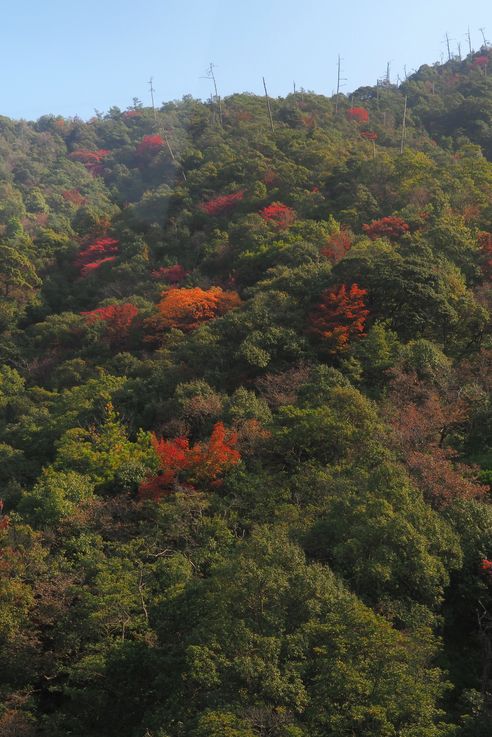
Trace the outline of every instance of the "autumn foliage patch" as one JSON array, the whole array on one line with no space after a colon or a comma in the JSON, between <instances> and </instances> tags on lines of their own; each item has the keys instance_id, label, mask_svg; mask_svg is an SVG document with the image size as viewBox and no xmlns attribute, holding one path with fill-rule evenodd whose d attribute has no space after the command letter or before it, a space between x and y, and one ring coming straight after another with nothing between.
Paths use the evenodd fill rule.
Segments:
<instances>
[{"instance_id":1,"label":"autumn foliage patch","mask_svg":"<svg viewBox=\"0 0 492 737\"><path fill-rule=\"evenodd\" d=\"M139 495L141 499L147 499L158 500L171 493L177 485L194 488L217 487L222 481L221 477L228 469L240 462L240 453L236 448L238 440L237 433L226 429L222 422L217 422L214 427L210 439L206 442L200 442L190 446L189 439L183 436L169 440L159 439L154 435L151 440L160 465L159 475L148 478L141 483L139 489Z\"/></svg>"},{"instance_id":2,"label":"autumn foliage patch","mask_svg":"<svg viewBox=\"0 0 492 737\"><path fill-rule=\"evenodd\" d=\"M483 559L482 559L480 567L483 573L487 575L488 577L492 579L492 561L486 558L485 558Z\"/></svg>"},{"instance_id":3,"label":"autumn foliage patch","mask_svg":"<svg viewBox=\"0 0 492 737\"><path fill-rule=\"evenodd\" d=\"M321 301L310 314L310 326L309 331L320 339L331 353L337 353L347 349L351 338L363 336L367 315L369 314L364 301L367 292L354 283L349 287L345 284L326 290L321 296Z\"/></svg>"},{"instance_id":4,"label":"autumn foliage patch","mask_svg":"<svg viewBox=\"0 0 492 737\"><path fill-rule=\"evenodd\" d=\"M287 228L295 222L296 214L293 209L282 203L278 202L274 202L261 210L259 215L266 221L275 224L279 229L283 229Z\"/></svg>"},{"instance_id":5,"label":"autumn foliage patch","mask_svg":"<svg viewBox=\"0 0 492 737\"><path fill-rule=\"evenodd\" d=\"M389 216L370 222L372 223L363 225L363 230L366 235L373 240L380 238L387 238L392 240L396 240L410 230L409 226L402 218L398 217Z\"/></svg>"},{"instance_id":6,"label":"autumn foliage patch","mask_svg":"<svg viewBox=\"0 0 492 737\"><path fill-rule=\"evenodd\" d=\"M78 269L81 277L85 277L99 268L102 264L114 261L119 250L118 245L120 241L107 237L98 239L85 247L80 251L74 262L74 266Z\"/></svg>"},{"instance_id":7,"label":"autumn foliage patch","mask_svg":"<svg viewBox=\"0 0 492 737\"><path fill-rule=\"evenodd\" d=\"M202 324L224 314L239 305L241 301L237 292L223 290L219 287L214 287L208 290L204 290L200 288L182 288L174 287L164 292L163 297L158 306L159 315L151 320L152 324L161 329L169 329L174 328L189 332L197 328Z\"/></svg>"},{"instance_id":8,"label":"autumn foliage patch","mask_svg":"<svg viewBox=\"0 0 492 737\"><path fill-rule=\"evenodd\" d=\"M103 307L90 311L81 313L85 318L88 325L100 322L105 322L105 336L111 344L118 343L126 338L133 323L138 314L138 310L131 302L118 305L111 305Z\"/></svg>"},{"instance_id":9,"label":"autumn foliage patch","mask_svg":"<svg viewBox=\"0 0 492 737\"><path fill-rule=\"evenodd\" d=\"M99 149L95 151L85 150L87 149L75 150L70 154L70 158L83 164L88 171L95 176L103 173L103 160L111 151L104 149Z\"/></svg>"},{"instance_id":10,"label":"autumn foliage patch","mask_svg":"<svg viewBox=\"0 0 492 737\"><path fill-rule=\"evenodd\" d=\"M177 284L181 282L185 279L189 272L188 273L181 264L177 264L169 267L161 267L151 272L151 275L153 279L165 281L171 284Z\"/></svg>"},{"instance_id":11,"label":"autumn foliage patch","mask_svg":"<svg viewBox=\"0 0 492 737\"><path fill-rule=\"evenodd\" d=\"M158 134L144 136L137 146L136 152L139 157L146 156L152 156L158 153L163 147L165 143L164 139Z\"/></svg>"},{"instance_id":12,"label":"autumn foliage patch","mask_svg":"<svg viewBox=\"0 0 492 737\"><path fill-rule=\"evenodd\" d=\"M200 207L207 215L216 216L230 210L238 203L244 199L245 190L240 190L232 194L222 195L211 199L205 202L201 203Z\"/></svg>"},{"instance_id":13,"label":"autumn foliage patch","mask_svg":"<svg viewBox=\"0 0 492 737\"><path fill-rule=\"evenodd\" d=\"M368 110L362 107L352 107L347 110L347 118L352 121L359 123L364 123L368 122L369 118L369 114Z\"/></svg>"}]
</instances>

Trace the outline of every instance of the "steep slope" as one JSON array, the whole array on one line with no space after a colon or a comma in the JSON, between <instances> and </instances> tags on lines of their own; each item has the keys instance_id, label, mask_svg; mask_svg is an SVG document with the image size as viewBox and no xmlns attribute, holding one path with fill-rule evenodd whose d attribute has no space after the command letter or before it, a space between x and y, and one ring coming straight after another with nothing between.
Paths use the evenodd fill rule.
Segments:
<instances>
[{"instance_id":1,"label":"steep slope","mask_svg":"<svg viewBox=\"0 0 492 737\"><path fill-rule=\"evenodd\" d=\"M492 51L484 49L463 61L424 67L399 86L364 87L337 101L305 92L272 101L273 131L264 99L244 93L205 103L187 97L154 110L139 105L85 121L46 116L34 123L0 118L0 563L0 734L101 737L297 737L490 735L492 704L492 400L491 336L492 212Z\"/></svg>"}]
</instances>

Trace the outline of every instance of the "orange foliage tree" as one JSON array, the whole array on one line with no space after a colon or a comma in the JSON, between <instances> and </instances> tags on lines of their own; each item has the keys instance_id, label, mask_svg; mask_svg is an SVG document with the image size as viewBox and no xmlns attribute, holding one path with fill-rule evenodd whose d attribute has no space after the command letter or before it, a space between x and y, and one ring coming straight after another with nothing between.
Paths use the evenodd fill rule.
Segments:
<instances>
[{"instance_id":1,"label":"orange foliage tree","mask_svg":"<svg viewBox=\"0 0 492 737\"><path fill-rule=\"evenodd\" d=\"M237 433L226 429L222 422L217 422L214 427L210 439L206 442L200 442L190 446L189 439L183 436L169 440L159 439L154 435L151 440L160 464L160 470L157 476L153 476L146 479L140 484L139 495L141 499L152 499L156 501L169 494L179 485L194 489L199 488L216 487L222 483L222 477L225 472L240 461L240 453L236 448L238 440Z\"/></svg>"},{"instance_id":2,"label":"orange foliage tree","mask_svg":"<svg viewBox=\"0 0 492 737\"><path fill-rule=\"evenodd\" d=\"M219 287L213 287L207 291L197 287L191 289L174 287L163 293L163 297L158 306L159 313L156 318L152 318L150 322L156 327L162 329L176 328L188 333L197 328L203 323L222 315L238 306L242 302L237 292L223 290Z\"/></svg>"},{"instance_id":3,"label":"orange foliage tree","mask_svg":"<svg viewBox=\"0 0 492 737\"><path fill-rule=\"evenodd\" d=\"M320 338L331 353L337 353L347 349L351 338L363 336L368 311L365 306L364 298L368 292L354 283L349 287L345 284L325 290L321 296L321 301L310 314L310 332Z\"/></svg>"}]
</instances>

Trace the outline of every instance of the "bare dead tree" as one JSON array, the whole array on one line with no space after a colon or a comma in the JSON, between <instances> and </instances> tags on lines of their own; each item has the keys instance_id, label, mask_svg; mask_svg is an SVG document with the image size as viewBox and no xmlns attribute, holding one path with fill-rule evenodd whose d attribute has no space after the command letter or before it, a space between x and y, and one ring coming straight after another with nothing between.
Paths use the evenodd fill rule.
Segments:
<instances>
[{"instance_id":1,"label":"bare dead tree","mask_svg":"<svg viewBox=\"0 0 492 737\"><path fill-rule=\"evenodd\" d=\"M214 71L215 65L211 61L209 67L207 71L207 78L213 82L214 92L214 100L217 107L219 120L221 127L223 126L223 119L222 106L221 99L219 95Z\"/></svg>"},{"instance_id":2,"label":"bare dead tree","mask_svg":"<svg viewBox=\"0 0 492 737\"><path fill-rule=\"evenodd\" d=\"M448 33L446 33L446 39L448 55L448 61L451 61L452 58L450 44L450 40Z\"/></svg>"},{"instance_id":3,"label":"bare dead tree","mask_svg":"<svg viewBox=\"0 0 492 737\"><path fill-rule=\"evenodd\" d=\"M268 112L272 134L275 132L273 120L271 107L270 100L267 89L267 88L264 76L263 79L263 83Z\"/></svg>"},{"instance_id":4,"label":"bare dead tree","mask_svg":"<svg viewBox=\"0 0 492 737\"><path fill-rule=\"evenodd\" d=\"M174 153L171 143L169 139L170 137L167 131L162 130L162 136L165 144L167 148L172 160L180 170L184 181L186 181L186 175L183 168L181 164L177 159ZM150 77L149 81L149 85L154 121L154 125L156 132L159 132L159 125L155 103L155 94L156 90L153 86L153 77Z\"/></svg>"},{"instance_id":5,"label":"bare dead tree","mask_svg":"<svg viewBox=\"0 0 492 737\"><path fill-rule=\"evenodd\" d=\"M406 128L407 108L408 96L406 95L405 97L403 117L402 126L402 133L401 140L400 153L403 153L404 149L405 142L406 136Z\"/></svg>"}]
</instances>

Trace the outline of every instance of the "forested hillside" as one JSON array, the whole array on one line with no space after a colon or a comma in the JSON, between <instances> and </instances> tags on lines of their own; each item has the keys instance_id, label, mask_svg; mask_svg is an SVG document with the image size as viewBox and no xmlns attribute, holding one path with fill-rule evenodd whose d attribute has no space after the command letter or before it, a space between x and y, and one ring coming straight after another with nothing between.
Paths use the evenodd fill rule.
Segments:
<instances>
[{"instance_id":1,"label":"forested hillside","mask_svg":"<svg viewBox=\"0 0 492 737\"><path fill-rule=\"evenodd\" d=\"M0 120L0 737L489 737L492 732L492 343L492 51L485 48L466 59L422 68L398 87L387 83L335 98L302 92L269 101L246 93L204 102L189 98L154 109L135 104L84 121L47 115L35 122Z\"/></svg>"}]
</instances>

